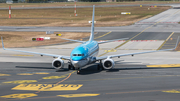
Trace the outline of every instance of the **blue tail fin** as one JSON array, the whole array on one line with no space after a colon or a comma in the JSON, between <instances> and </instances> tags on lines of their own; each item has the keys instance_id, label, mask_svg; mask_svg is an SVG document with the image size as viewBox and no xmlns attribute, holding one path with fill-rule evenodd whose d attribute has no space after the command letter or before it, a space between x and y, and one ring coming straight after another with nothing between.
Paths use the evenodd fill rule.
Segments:
<instances>
[{"instance_id":1,"label":"blue tail fin","mask_svg":"<svg viewBox=\"0 0 180 101\"><path fill-rule=\"evenodd\" d=\"M94 39L94 17L95 9L95 5L93 5L93 9L92 22L91 29L91 33L89 41L93 41Z\"/></svg>"}]
</instances>

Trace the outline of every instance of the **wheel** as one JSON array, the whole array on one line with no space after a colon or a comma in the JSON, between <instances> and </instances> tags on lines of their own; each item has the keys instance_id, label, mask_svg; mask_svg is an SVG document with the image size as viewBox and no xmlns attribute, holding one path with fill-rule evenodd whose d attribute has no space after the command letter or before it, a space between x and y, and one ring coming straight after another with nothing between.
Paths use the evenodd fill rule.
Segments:
<instances>
[{"instance_id":1,"label":"wheel","mask_svg":"<svg viewBox=\"0 0 180 101\"><path fill-rule=\"evenodd\" d=\"M73 65L69 63L68 65L68 69L71 70L75 70L75 67Z\"/></svg>"},{"instance_id":2,"label":"wheel","mask_svg":"<svg viewBox=\"0 0 180 101\"><path fill-rule=\"evenodd\" d=\"M78 69L77 74L80 74L80 70L79 71Z\"/></svg>"},{"instance_id":3,"label":"wheel","mask_svg":"<svg viewBox=\"0 0 180 101\"><path fill-rule=\"evenodd\" d=\"M71 65L68 65L68 69L71 70Z\"/></svg>"},{"instance_id":4,"label":"wheel","mask_svg":"<svg viewBox=\"0 0 180 101\"><path fill-rule=\"evenodd\" d=\"M98 65L97 70L100 70L101 68L99 64Z\"/></svg>"},{"instance_id":5,"label":"wheel","mask_svg":"<svg viewBox=\"0 0 180 101\"><path fill-rule=\"evenodd\" d=\"M101 64L101 69L104 70L103 66Z\"/></svg>"},{"instance_id":6,"label":"wheel","mask_svg":"<svg viewBox=\"0 0 180 101\"><path fill-rule=\"evenodd\" d=\"M72 69L75 70L75 68L76 67L72 66Z\"/></svg>"},{"instance_id":7,"label":"wheel","mask_svg":"<svg viewBox=\"0 0 180 101\"><path fill-rule=\"evenodd\" d=\"M98 64L98 65L97 69L100 70L104 70L103 66L101 65L103 64Z\"/></svg>"}]
</instances>

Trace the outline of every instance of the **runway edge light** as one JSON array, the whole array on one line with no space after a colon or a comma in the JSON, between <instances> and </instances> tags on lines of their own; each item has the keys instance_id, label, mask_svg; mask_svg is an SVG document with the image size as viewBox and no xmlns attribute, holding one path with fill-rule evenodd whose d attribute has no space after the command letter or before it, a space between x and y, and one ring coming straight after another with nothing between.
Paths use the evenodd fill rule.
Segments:
<instances>
[{"instance_id":1,"label":"runway edge light","mask_svg":"<svg viewBox=\"0 0 180 101\"><path fill-rule=\"evenodd\" d=\"M61 34L56 34L56 36L61 36Z\"/></svg>"},{"instance_id":2,"label":"runway edge light","mask_svg":"<svg viewBox=\"0 0 180 101\"><path fill-rule=\"evenodd\" d=\"M32 41L36 41L36 38L32 38Z\"/></svg>"}]
</instances>

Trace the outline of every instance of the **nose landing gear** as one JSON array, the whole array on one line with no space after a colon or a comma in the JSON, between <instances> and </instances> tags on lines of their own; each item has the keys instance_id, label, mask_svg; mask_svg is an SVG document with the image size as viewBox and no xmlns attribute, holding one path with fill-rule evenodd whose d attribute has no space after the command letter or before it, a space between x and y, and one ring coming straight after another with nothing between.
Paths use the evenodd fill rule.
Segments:
<instances>
[{"instance_id":1,"label":"nose landing gear","mask_svg":"<svg viewBox=\"0 0 180 101\"><path fill-rule=\"evenodd\" d=\"M80 74L80 70L79 71L78 69L77 74Z\"/></svg>"},{"instance_id":2,"label":"nose landing gear","mask_svg":"<svg viewBox=\"0 0 180 101\"><path fill-rule=\"evenodd\" d=\"M78 68L77 73L78 74L80 74L81 68Z\"/></svg>"}]
</instances>

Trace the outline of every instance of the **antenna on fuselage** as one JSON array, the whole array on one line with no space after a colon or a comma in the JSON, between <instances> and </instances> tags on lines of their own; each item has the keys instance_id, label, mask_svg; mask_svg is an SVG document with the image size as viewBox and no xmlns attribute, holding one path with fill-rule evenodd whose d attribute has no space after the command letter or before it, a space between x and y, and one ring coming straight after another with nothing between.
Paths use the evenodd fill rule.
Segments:
<instances>
[{"instance_id":1,"label":"antenna on fuselage","mask_svg":"<svg viewBox=\"0 0 180 101\"><path fill-rule=\"evenodd\" d=\"M92 20L91 29L91 33L89 41L93 41L94 39L94 17L95 9L95 5L93 5L93 11Z\"/></svg>"}]
</instances>

